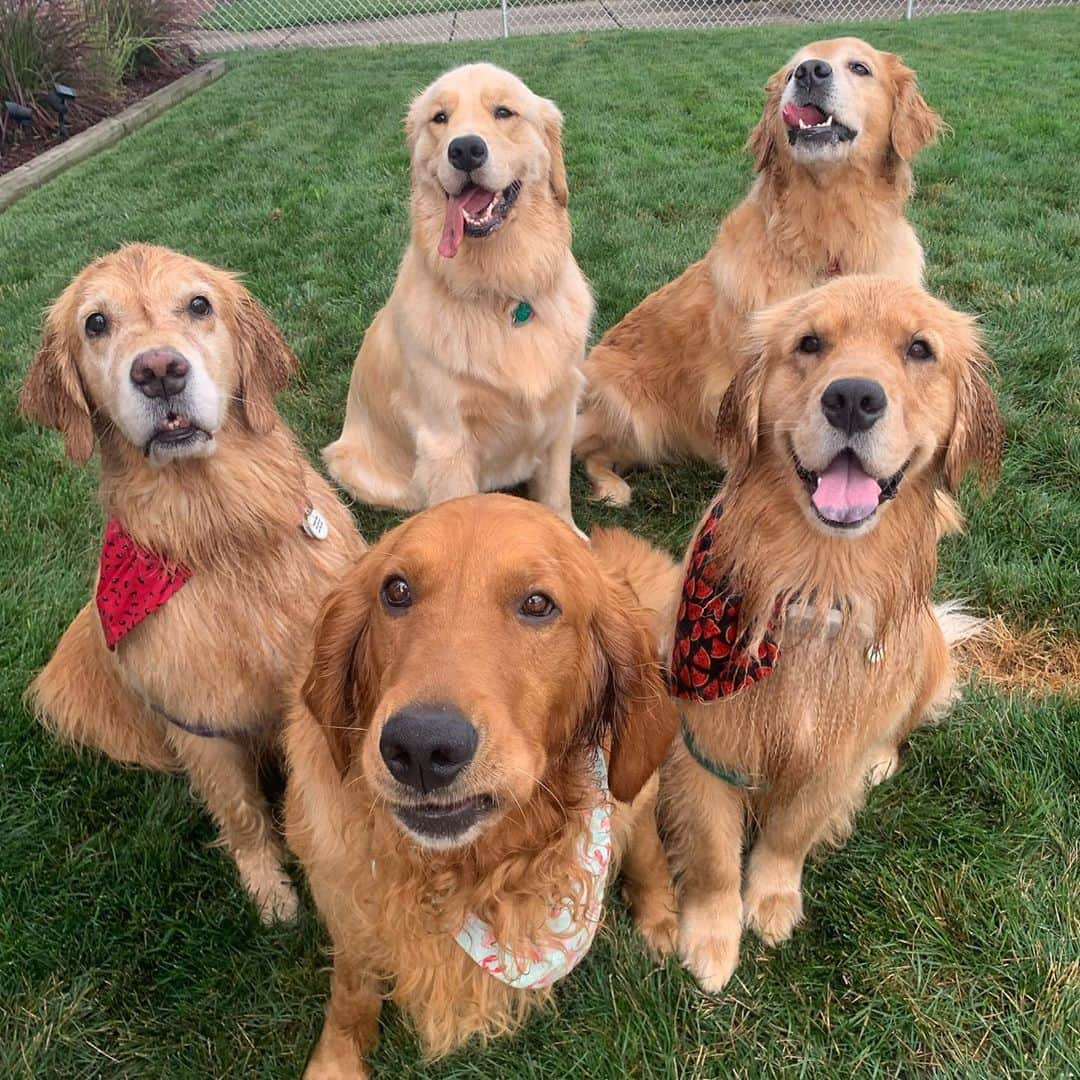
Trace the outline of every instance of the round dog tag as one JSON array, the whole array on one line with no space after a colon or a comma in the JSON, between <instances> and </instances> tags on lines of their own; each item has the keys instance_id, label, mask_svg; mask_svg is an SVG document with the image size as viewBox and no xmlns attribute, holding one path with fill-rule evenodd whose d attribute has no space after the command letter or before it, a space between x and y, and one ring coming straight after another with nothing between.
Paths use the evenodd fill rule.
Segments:
<instances>
[{"instance_id":1,"label":"round dog tag","mask_svg":"<svg viewBox=\"0 0 1080 1080\"><path fill-rule=\"evenodd\" d=\"M312 506L306 511L303 521L303 531L311 538L321 541L325 540L329 534L329 528L327 520Z\"/></svg>"}]
</instances>

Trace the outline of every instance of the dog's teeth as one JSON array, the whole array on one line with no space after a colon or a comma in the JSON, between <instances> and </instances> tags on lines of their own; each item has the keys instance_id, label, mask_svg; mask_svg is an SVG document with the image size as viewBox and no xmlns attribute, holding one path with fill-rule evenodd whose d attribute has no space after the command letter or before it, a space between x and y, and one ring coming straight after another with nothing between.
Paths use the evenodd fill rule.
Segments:
<instances>
[{"instance_id":1,"label":"dog's teeth","mask_svg":"<svg viewBox=\"0 0 1080 1080\"><path fill-rule=\"evenodd\" d=\"M799 119L799 128L802 129L806 129L807 127L806 123L803 121L801 117Z\"/></svg>"},{"instance_id":2,"label":"dog's teeth","mask_svg":"<svg viewBox=\"0 0 1080 1080\"><path fill-rule=\"evenodd\" d=\"M833 116L829 115L822 126L829 127L833 124Z\"/></svg>"}]
</instances>

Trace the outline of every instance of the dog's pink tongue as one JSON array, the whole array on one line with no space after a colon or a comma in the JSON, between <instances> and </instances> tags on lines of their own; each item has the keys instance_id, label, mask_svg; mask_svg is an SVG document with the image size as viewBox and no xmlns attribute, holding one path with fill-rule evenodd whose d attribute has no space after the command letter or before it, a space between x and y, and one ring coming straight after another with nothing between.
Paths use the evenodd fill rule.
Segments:
<instances>
[{"instance_id":1,"label":"dog's pink tongue","mask_svg":"<svg viewBox=\"0 0 1080 1080\"><path fill-rule=\"evenodd\" d=\"M843 523L858 522L869 516L878 506L881 489L877 481L865 473L854 456L849 453L842 453L836 457L824 472L820 474L818 486L812 497L812 502L821 515L828 520Z\"/></svg>"},{"instance_id":2,"label":"dog's pink tongue","mask_svg":"<svg viewBox=\"0 0 1080 1080\"><path fill-rule=\"evenodd\" d=\"M799 106L790 102L784 105L782 112L782 118L788 127L798 127L800 119L808 126L814 126L824 123L826 116L820 109L812 105Z\"/></svg>"},{"instance_id":3,"label":"dog's pink tongue","mask_svg":"<svg viewBox=\"0 0 1080 1080\"><path fill-rule=\"evenodd\" d=\"M438 247L439 254L447 258L455 258L464 236L464 214L467 209L470 214L479 213L489 204L493 197L492 193L476 186L468 186L460 194L448 196L443 232Z\"/></svg>"}]
</instances>

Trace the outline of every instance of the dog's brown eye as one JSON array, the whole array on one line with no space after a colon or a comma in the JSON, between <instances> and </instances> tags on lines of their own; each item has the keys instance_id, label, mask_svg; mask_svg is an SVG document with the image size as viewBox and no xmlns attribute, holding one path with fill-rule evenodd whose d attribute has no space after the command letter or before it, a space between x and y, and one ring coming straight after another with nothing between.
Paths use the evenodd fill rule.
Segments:
<instances>
[{"instance_id":1,"label":"dog's brown eye","mask_svg":"<svg viewBox=\"0 0 1080 1080\"><path fill-rule=\"evenodd\" d=\"M439 124L446 124L448 121L448 116L445 111L439 110L432 118L432 123Z\"/></svg>"},{"instance_id":2,"label":"dog's brown eye","mask_svg":"<svg viewBox=\"0 0 1080 1080\"><path fill-rule=\"evenodd\" d=\"M907 355L909 359L920 361L925 361L932 360L934 356L933 351L929 343L924 339L917 338L908 346Z\"/></svg>"},{"instance_id":3,"label":"dog's brown eye","mask_svg":"<svg viewBox=\"0 0 1080 1080\"><path fill-rule=\"evenodd\" d=\"M557 614L559 610L553 600L545 594L537 592L526 597L520 607L520 613L528 619L539 620L546 620Z\"/></svg>"},{"instance_id":4,"label":"dog's brown eye","mask_svg":"<svg viewBox=\"0 0 1080 1080\"><path fill-rule=\"evenodd\" d=\"M209 301L205 296L197 295L189 302L188 308L191 314L197 317L202 318L209 316L212 312L212 307Z\"/></svg>"},{"instance_id":5,"label":"dog's brown eye","mask_svg":"<svg viewBox=\"0 0 1080 1080\"><path fill-rule=\"evenodd\" d=\"M806 335L799 340L798 347L798 351L809 354L815 354L821 351L822 347L822 341L817 335Z\"/></svg>"},{"instance_id":6,"label":"dog's brown eye","mask_svg":"<svg viewBox=\"0 0 1080 1080\"><path fill-rule=\"evenodd\" d=\"M108 321L105 315L99 312L95 312L87 317L84 325L86 333L88 337L95 337L104 334L108 328Z\"/></svg>"},{"instance_id":7,"label":"dog's brown eye","mask_svg":"<svg viewBox=\"0 0 1080 1080\"><path fill-rule=\"evenodd\" d=\"M495 118L500 119L505 119L510 118L516 115L512 110L504 106L499 106L495 108L494 113Z\"/></svg>"},{"instance_id":8,"label":"dog's brown eye","mask_svg":"<svg viewBox=\"0 0 1080 1080\"><path fill-rule=\"evenodd\" d=\"M866 77L871 75L871 72L868 66L861 62L854 61L849 64L849 69L855 74L861 77Z\"/></svg>"},{"instance_id":9,"label":"dog's brown eye","mask_svg":"<svg viewBox=\"0 0 1080 1080\"><path fill-rule=\"evenodd\" d=\"M412 603L412 595L410 586L404 578L398 576L394 576L387 579L382 588L381 593L382 600L388 607L396 609L404 609L410 607Z\"/></svg>"}]
</instances>

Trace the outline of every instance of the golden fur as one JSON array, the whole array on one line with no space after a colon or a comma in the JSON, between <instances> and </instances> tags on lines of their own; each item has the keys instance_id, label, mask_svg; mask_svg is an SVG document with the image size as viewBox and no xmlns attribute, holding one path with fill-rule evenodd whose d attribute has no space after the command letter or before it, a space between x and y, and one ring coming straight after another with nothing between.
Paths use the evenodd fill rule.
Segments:
<instances>
[{"instance_id":1,"label":"golden fur","mask_svg":"<svg viewBox=\"0 0 1080 1080\"><path fill-rule=\"evenodd\" d=\"M514 75L488 64L473 64L446 73L414 100L405 125L412 164L411 237L391 296L366 333L353 370L342 435L323 451L330 473L359 500L414 511L449 498L530 482L530 495L570 521L570 457L585 345L593 308L590 290L571 253L567 184L561 146L561 115L553 102L536 96ZM455 257L443 257L438 249L450 192L457 193L467 175L448 166L449 141L470 133L486 140L490 158L471 178L489 190L502 190L518 180L521 190L502 227L487 237L465 237ZM534 317L520 326L512 316L521 300L532 306ZM511 109L512 117L495 117L498 108Z\"/></svg>"},{"instance_id":2,"label":"golden fur","mask_svg":"<svg viewBox=\"0 0 1080 1080\"><path fill-rule=\"evenodd\" d=\"M108 651L93 599L79 612L27 694L40 720L69 740L149 768L184 771L213 814L261 913L266 918L292 915L297 899L281 864L282 850L256 777L256 754L272 744L298 643L308 635L328 582L364 548L348 513L310 465L274 409L273 398L295 367L295 359L266 314L232 275L163 248L133 244L92 263L66 289L48 314L44 338L21 391L20 411L62 432L71 459L85 464L97 441L101 454L100 496L107 516L117 518L138 543L190 567L193 576L180 591ZM186 397L169 399L175 410L184 402L208 434L190 454L167 457L141 444L159 417L129 380L134 357L148 349L174 348L193 365ZM318 508L331 526L329 538L319 543L301 532L302 511L308 502ZM205 725L226 733L221 737L198 737L161 718L147 702L190 725ZM83 329L91 312L107 315L109 330L91 339ZM186 308L195 295L206 296L214 310L201 319Z\"/></svg>"},{"instance_id":3,"label":"golden fur","mask_svg":"<svg viewBox=\"0 0 1080 1080\"><path fill-rule=\"evenodd\" d=\"M894 54L880 52L858 39L845 38L808 44L766 82L764 113L748 139L757 175L749 195L722 223L709 254L645 300L608 331L591 352L585 366L587 384L574 447L593 481L594 497L627 506L631 489L617 471L687 457L717 460L713 434L717 409L735 368L749 313L823 282L834 274L881 273L920 285L924 266L921 246L903 211L912 186L909 161L937 135L941 122L918 92L914 73ZM838 114L860 132L854 142L809 160L790 148L780 108L791 73L802 60L815 57L832 61ZM871 67L870 77L856 76L847 66L858 59Z\"/></svg>"},{"instance_id":4,"label":"golden fur","mask_svg":"<svg viewBox=\"0 0 1080 1080\"><path fill-rule=\"evenodd\" d=\"M678 585L678 569L669 558L621 530L598 531L588 546L548 509L504 495L486 495L451 501L413 518L388 534L361 559L329 599L317 629L312 666L285 732L290 774L286 810L287 840L300 857L334 944L334 968L326 1024L309 1066L308 1078L366 1075L363 1061L374 1044L383 993L410 1015L429 1054L441 1055L475 1034L485 1038L512 1029L547 992L513 988L484 972L452 937L468 910L489 921L501 943L521 950L540 936L555 898L564 896L579 870L575 852L592 789L584 753L597 743L610 749L610 787L618 805L612 830L637 924L656 953L671 951L675 917L654 822L655 770L670 741L675 723L657 655L658 615ZM450 800L492 792L499 807L461 842L434 848L407 830L391 807L415 800L415 792L394 780L379 754L380 735L390 714L414 702L441 702L459 709L481 732L478 755L447 791ZM561 608L555 621L529 626L517 611L524 598L539 589ZM380 587L394 575L407 578L416 600L404 614L387 609Z\"/></svg>"},{"instance_id":5,"label":"golden fur","mask_svg":"<svg viewBox=\"0 0 1080 1080\"><path fill-rule=\"evenodd\" d=\"M680 902L679 951L686 965L709 991L723 986L735 968L743 923L771 944L786 939L802 915L801 876L804 859L814 844L846 835L867 783L881 780L896 768L898 747L912 729L943 711L952 696L954 678L949 646L971 628L954 610L930 608L930 587L936 571L937 501L949 502L969 465L990 477L999 465L1003 435L998 407L984 374L986 361L973 321L905 282L852 275L758 314L751 325L749 355L723 400L718 430L732 461L714 550L717 567L744 597L740 622L752 638L760 636L778 603L782 624L772 630L782 651L774 673L759 683L717 703L678 702L694 738L707 756L754 779L759 788L748 793L717 779L691 758L680 738L662 771L661 802ZM805 469L824 470L842 437L824 418L821 396L833 379L875 378L887 392L888 408L871 430L847 437L869 475L886 478L909 462L894 501L884 502L857 528L839 529L825 524L812 509L809 482L796 475L794 454ZM743 876L741 863L747 814L756 831ZM916 359L908 350L916 337L932 347L933 359ZM817 336L821 350L804 352L805 335ZM885 658L872 663L866 650L883 644Z\"/></svg>"}]
</instances>

